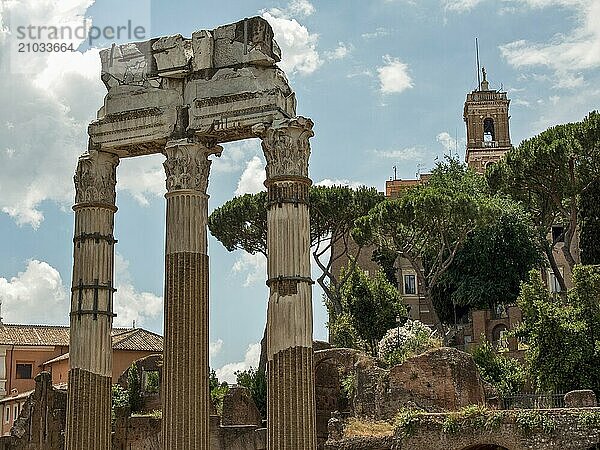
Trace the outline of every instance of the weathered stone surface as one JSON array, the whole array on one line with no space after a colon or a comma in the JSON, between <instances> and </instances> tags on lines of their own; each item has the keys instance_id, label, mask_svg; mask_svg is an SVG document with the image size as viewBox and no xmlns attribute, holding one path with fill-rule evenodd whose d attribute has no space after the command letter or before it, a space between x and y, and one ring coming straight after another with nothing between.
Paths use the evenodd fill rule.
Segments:
<instances>
[{"instance_id":1,"label":"weathered stone surface","mask_svg":"<svg viewBox=\"0 0 600 450\"><path fill-rule=\"evenodd\" d=\"M214 68L213 60L214 48L214 41L212 32L203 30L192 33L192 44L194 57L193 60L193 70L197 71Z\"/></svg>"},{"instance_id":2,"label":"weathered stone surface","mask_svg":"<svg viewBox=\"0 0 600 450\"><path fill-rule=\"evenodd\" d=\"M114 229L116 170L119 160L114 154L92 150L80 158L74 179L76 192L75 203L75 219L70 326L70 340L68 412L65 433L65 449L76 450L86 447L92 450L108 450L110 445L111 421L112 342L111 336L113 313Z\"/></svg>"},{"instance_id":3,"label":"weathered stone surface","mask_svg":"<svg viewBox=\"0 0 600 450\"><path fill-rule=\"evenodd\" d=\"M296 106L296 99L283 72L277 68L247 66L240 68L224 68L219 70L210 78L192 80L185 85L184 96L185 104L189 105L189 129L200 135L215 138L220 142L254 137L252 127L257 124L268 123L276 120L295 116Z\"/></svg>"},{"instance_id":4,"label":"weathered stone surface","mask_svg":"<svg viewBox=\"0 0 600 450\"><path fill-rule=\"evenodd\" d=\"M326 444L326 450L397 450L401 449L420 450L470 450L481 449L492 450L591 450L600 445L600 430L592 424L586 423L584 414L589 414L590 410L557 409L553 410L521 411L506 411L498 427L490 430L473 427L460 430L456 432L445 431L443 426L447 414L429 414L421 416L411 433L404 434L399 430L394 437L331 439ZM517 418L524 414L535 414L543 417L546 423L552 423L556 430L550 431L539 427L526 431L518 425ZM594 414L600 414L600 409L593 409Z\"/></svg>"},{"instance_id":5,"label":"weathered stone surface","mask_svg":"<svg viewBox=\"0 0 600 450\"><path fill-rule=\"evenodd\" d=\"M594 391L590 390L576 390L568 392L564 397L565 406L569 408L590 407L597 407L597 400Z\"/></svg>"},{"instance_id":6,"label":"weathered stone surface","mask_svg":"<svg viewBox=\"0 0 600 450\"><path fill-rule=\"evenodd\" d=\"M193 57L192 42L190 39L184 39L179 33L178 35L162 37L157 40L152 44L153 54L156 61L158 75L165 77L172 77L176 78L183 77L190 72L191 65L191 61Z\"/></svg>"},{"instance_id":7,"label":"weathered stone surface","mask_svg":"<svg viewBox=\"0 0 600 450\"><path fill-rule=\"evenodd\" d=\"M458 410L465 406L485 403L485 390L477 368L470 354L451 348L438 348L409 359L402 364L394 367L390 371L389 386L391 398L400 401L412 401L425 408L449 410Z\"/></svg>"},{"instance_id":8,"label":"weathered stone surface","mask_svg":"<svg viewBox=\"0 0 600 450\"><path fill-rule=\"evenodd\" d=\"M280 50L273 38L273 30L267 21L261 17L253 17L236 23L222 26L214 30L214 67L218 68L235 66L241 63L263 66L272 66L281 60Z\"/></svg>"},{"instance_id":9,"label":"weathered stone surface","mask_svg":"<svg viewBox=\"0 0 600 450\"><path fill-rule=\"evenodd\" d=\"M157 77L156 62L152 55L152 44L154 40L141 42L129 43L118 45L113 44L111 48L100 51L100 56L102 67L101 78L108 90L116 86L125 84L142 86L149 85L151 79Z\"/></svg>"},{"instance_id":10,"label":"weathered stone surface","mask_svg":"<svg viewBox=\"0 0 600 450\"><path fill-rule=\"evenodd\" d=\"M167 36L142 42L114 46L101 51L102 77L108 91L103 106L98 113L98 120L91 124L88 131L93 144L124 157L160 152L167 140L197 135L216 142L223 142L254 137L252 127L258 124L295 116L296 100L284 74L275 64L281 60L280 50L273 38L273 29L262 17L254 17L214 29L194 32L191 39L179 35Z\"/></svg>"},{"instance_id":11,"label":"weathered stone surface","mask_svg":"<svg viewBox=\"0 0 600 450\"><path fill-rule=\"evenodd\" d=\"M356 374L356 385L357 394L354 400L354 410L356 415L377 418L393 418L398 410L410 405L432 412L440 412L448 410L457 410L465 406L485 403L485 389L472 357L468 354L452 348L439 348L409 359L403 363L388 370L373 366L362 367L358 364Z\"/></svg>"},{"instance_id":12,"label":"weathered stone surface","mask_svg":"<svg viewBox=\"0 0 600 450\"><path fill-rule=\"evenodd\" d=\"M11 431L11 437L6 439L6 450L24 450L28 449L63 450L64 446L64 438L63 434L67 405L67 395L66 391L52 386L51 373L43 372L35 377L36 385L35 390L23 405L21 414L15 422Z\"/></svg>"},{"instance_id":13,"label":"weathered stone surface","mask_svg":"<svg viewBox=\"0 0 600 450\"><path fill-rule=\"evenodd\" d=\"M260 412L254 402L248 389L240 386L232 386L229 390L223 400L223 413L221 419L222 426L241 425L253 425L257 427L262 427L262 420Z\"/></svg>"}]
</instances>

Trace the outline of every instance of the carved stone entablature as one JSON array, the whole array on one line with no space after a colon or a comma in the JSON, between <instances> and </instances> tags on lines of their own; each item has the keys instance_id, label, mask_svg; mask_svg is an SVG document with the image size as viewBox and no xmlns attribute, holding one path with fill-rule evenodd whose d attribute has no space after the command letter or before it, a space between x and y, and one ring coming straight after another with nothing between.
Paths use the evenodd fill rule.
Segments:
<instances>
[{"instance_id":1,"label":"carved stone entablature","mask_svg":"<svg viewBox=\"0 0 600 450\"><path fill-rule=\"evenodd\" d=\"M168 192L180 190L191 190L206 193L207 188L211 162L208 158L209 155L214 154L220 155L223 148L217 145L210 147L202 143L185 139L181 139L168 142L165 148L166 161L163 163L166 175L166 187Z\"/></svg>"},{"instance_id":2,"label":"carved stone entablature","mask_svg":"<svg viewBox=\"0 0 600 450\"><path fill-rule=\"evenodd\" d=\"M267 175L267 183L270 179L279 178L285 179L297 177L308 178L308 162L310 154L310 147L309 138L313 136L313 122L309 119L302 117L297 117L292 119L275 120L270 126L260 125L254 127L253 131L262 138L262 145L267 163L266 171Z\"/></svg>"},{"instance_id":3,"label":"carved stone entablature","mask_svg":"<svg viewBox=\"0 0 600 450\"><path fill-rule=\"evenodd\" d=\"M79 159L74 181L76 192L75 204L88 203L101 203L114 205L116 198L116 168L119 163L119 157L113 154L104 152L99 152L94 150L81 156Z\"/></svg>"}]
</instances>

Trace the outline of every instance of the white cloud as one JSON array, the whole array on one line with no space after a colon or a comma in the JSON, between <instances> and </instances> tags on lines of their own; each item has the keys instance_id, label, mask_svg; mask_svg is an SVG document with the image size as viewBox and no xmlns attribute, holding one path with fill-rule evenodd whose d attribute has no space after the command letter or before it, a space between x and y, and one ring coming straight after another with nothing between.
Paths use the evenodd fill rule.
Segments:
<instances>
[{"instance_id":1,"label":"white cloud","mask_svg":"<svg viewBox=\"0 0 600 450\"><path fill-rule=\"evenodd\" d=\"M121 160L118 169L118 176L117 189L121 191L128 191L140 205L144 206L148 205L151 197L162 197L166 191L165 184L165 173L162 165L165 159L164 155L149 155L140 157L125 159Z\"/></svg>"},{"instance_id":2,"label":"white cloud","mask_svg":"<svg viewBox=\"0 0 600 450\"><path fill-rule=\"evenodd\" d=\"M374 75L372 71L368 69L364 69L360 70L357 70L346 75L346 77L350 79L358 77L373 77Z\"/></svg>"},{"instance_id":3,"label":"white cloud","mask_svg":"<svg viewBox=\"0 0 600 450\"><path fill-rule=\"evenodd\" d=\"M25 270L9 280L0 277L0 301L2 301L2 314L5 323L44 324L68 324L69 310L69 298L59 272L47 263L36 260L30 260Z\"/></svg>"},{"instance_id":4,"label":"white cloud","mask_svg":"<svg viewBox=\"0 0 600 450\"><path fill-rule=\"evenodd\" d=\"M445 151L449 154L453 154L458 150L461 145L466 145L465 139L459 140L456 138L451 136L448 132L445 131L440 133L436 136L436 140L444 147Z\"/></svg>"},{"instance_id":5,"label":"white cloud","mask_svg":"<svg viewBox=\"0 0 600 450\"><path fill-rule=\"evenodd\" d=\"M266 280L267 270L267 262L265 256L261 253L251 254L246 252L242 252L232 267L232 273L241 274L246 276L243 286L246 287L256 284L258 282Z\"/></svg>"},{"instance_id":6,"label":"white cloud","mask_svg":"<svg viewBox=\"0 0 600 450\"><path fill-rule=\"evenodd\" d=\"M119 327L131 327L134 320L137 326L144 325L148 320L155 319L161 316L163 311L163 298L148 292L140 292L133 286L130 274L128 268L130 263L117 252L115 254L115 286L117 291L114 295L114 310L117 315L114 321L114 326Z\"/></svg>"},{"instance_id":7,"label":"white cloud","mask_svg":"<svg viewBox=\"0 0 600 450\"><path fill-rule=\"evenodd\" d=\"M251 194L257 193L265 189L263 184L266 176L263 162L258 156L254 156L251 160L246 163L246 167L241 175L239 182L234 195L238 196L250 193Z\"/></svg>"},{"instance_id":8,"label":"white cloud","mask_svg":"<svg viewBox=\"0 0 600 450\"><path fill-rule=\"evenodd\" d=\"M414 85L411 77L410 77L408 65L404 63L397 58L392 57L386 54L383 58L384 62L383 66L377 68L378 75L380 83L380 91L385 94L400 93L413 87Z\"/></svg>"},{"instance_id":9,"label":"white cloud","mask_svg":"<svg viewBox=\"0 0 600 450\"><path fill-rule=\"evenodd\" d=\"M69 310L69 296L59 272L47 263L36 260L29 260L25 271L10 279L0 278L0 299L2 303L2 312L6 322L14 323L43 324L68 324ZM149 319L160 317L162 313L162 298L147 292L139 292L132 284L128 269L129 263L120 254L115 253L115 283L117 291L114 295L115 326L130 327L134 319L137 325L142 325Z\"/></svg>"},{"instance_id":10,"label":"white cloud","mask_svg":"<svg viewBox=\"0 0 600 450\"><path fill-rule=\"evenodd\" d=\"M513 98L511 101L513 105L520 106L524 106L522 107L529 108L531 105L532 104L528 101L523 99L517 98Z\"/></svg>"},{"instance_id":11,"label":"white cloud","mask_svg":"<svg viewBox=\"0 0 600 450\"><path fill-rule=\"evenodd\" d=\"M93 0L38 0L34 2L25 0L0 2L0 104L11 106L0 108L0 124L8 124L0 129L0 141L5 149L0 152L0 211L9 215L20 225L39 227L44 219L40 206L44 201L52 201L62 206L71 205L74 197L73 178L78 156L87 150L87 127L101 105L105 90L100 78L100 64L97 48L85 52L27 53L27 59L15 59L6 19L10 14L11 24L55 24L79 26ZM118 181L141 202L147 201L146 195L158 191L153 183L142 181L152 177L153 172L146 173L143 163L134 174L121 174ZM73 40L75 49L82 40ZM27 76L16 72L26 71Z\"/></svg>"},{"instance_id":12,"label":"white cloud","mask_svg":"<svg viewBox=\"0 0 600 450\"><path fill-rule=\"evenodd\" d=\"M216 356L222 351L222 348L224 343L222 339L219 339L215 342L210 342L209 345L209 357L211 361Z\"/></svg>"},{"instance_id":13,"label":"white cloud","mask_svg":"<svg viewBox=\"0 0 600 450\"><path fill-rule=\"evenodd\" d=\"M307 16L311 15L315 12L315 8L310 1L306 0L292 0L289 5L288 9L292 15L298 15Z\"/></svg>"},{"instance_id":14,"label":"white cloud","mask_svg":"<svg viewBox=\"0 0 600 450\"><path fill-rule=\"evenodd\" d=\"M325 52L325 56L330 60L339 60L343 59L349 55L353 48L352 44L346 44L342 42L339 42L337 47L334 50Z\"/></svg>"},{"instance_id":15,"label":"white cloud","mask_svg":"<svg viewBox=\"0 0 600 450\"><path fill-rule=\"evenodd\" d=\"M551 41L544 43L534 43L523 40L519 40L500 46L501 53L508 63L514 67L520 69L531 67L546 67L554 72L555 86L559 88L571 89L579 87L584 83L582 72L600 67L600 21L600 3L596 0L528 0L527 4L531 7L543 8L551 6L569 8L576 14L577 26L569 32L554 36Z\"/></svg>"},{"instance_id":16,"label":"white cloud","mask_svg":"<svg viewBox=\"0 0 600 450\"><path fill-rule=\"evenodd\" d=\"M307 28L299 23L296 19L289 16L287 11L272 9L263 13L262 17L269 22L273 29L275 38L281 49L282 53L282 60L279 64L284 71L289 74L293 74L298 73L304 75L311 74L321 66L323 62L316 48L318 39L318 34L309 32Z\"/></svg>"},{"instance_id":17,"label":"white cloud","mask_svg":"<svg viewBox=\"0 0 600 450\"><path fill-rule=\"evenodd\" d=\"M347 186L351 188L356 189L360 187L366 185L363 183L346 179L324 179L314 184L317 186L323 186L327 187L338 186Z\"/></svg>"},{"instance_id":18,"label":"white cloud","mask_svg":"<svg viewBox=\"0 0 600 450\"><path fill-rule=\"evenodd\" d=\"M378 27L372 32L367 32L362 34L361 37L364 39L372 39L389 35L390 31L387 29L382 27Z\"/></svg>"},{"instance_id":19,"label":"white cloud","mask_svg":"<svg viewBox=\"0 0 600 450\"><path fill-rule=\"evenodd\" d=\"M254 344L250 344L247 349L245 355L244 360L239 362L234 362L226 364L222 367L216 370L216 375L220 382L224 381L233 384L237 382L236 372L243 371L249 369L250 367L257 368L259 363L260 358L261 346L259 342Z\"/></svg>"},{"instance_id":20,"label":"white cloud","mask_svg":"<svg viewBox=\"0 0 600 450\"><path fill-rule=\"evenodd\" d=\"M418 147L409 147L407 148L391 150L374 150L374 153L378 156L383 158L392 159L403 161L420 160L423 158L423 150Z\"/></svg>"},{"instance_id":21,"label":"white cloud","mask_svg":"<svg viewBox=\"0 0 600 450\"><path fill-rule=\"evenodd\" d=\"M480 4L484 0L441 0L447 10L462 12L470 10Z\"/></svg>"},{"instance_id":22,"label":"white cloud","mask_svg":"<svg viewBox=\"0 0 600 450\"><path fill-rule=\"evenodd\" d=\"M249 156L257 156L262 154L260 140L256 139L247 140L223 144L223 151L220 157L213 159L213 162L211 166L211 173L228 173L235 172L242 169L247 161Z\"/></svg>"}]
</instances>

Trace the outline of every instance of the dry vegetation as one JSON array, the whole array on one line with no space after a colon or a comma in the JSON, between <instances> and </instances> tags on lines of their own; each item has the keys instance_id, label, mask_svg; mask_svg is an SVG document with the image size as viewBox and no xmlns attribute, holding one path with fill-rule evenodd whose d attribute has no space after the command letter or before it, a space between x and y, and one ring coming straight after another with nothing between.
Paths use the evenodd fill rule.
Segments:
<instances>
[{"instance_id":1,"label":"dry vegetation","mask_svg":"<svg viewBox=\"0 0 600 450\"><path fill-rule=\"evenodd\" d=\"M370 421L365 419L351 418L344 430L344 437L380 437L393 435L393 427L390 423L383 421Z\"/></svg>"}]
</instances>

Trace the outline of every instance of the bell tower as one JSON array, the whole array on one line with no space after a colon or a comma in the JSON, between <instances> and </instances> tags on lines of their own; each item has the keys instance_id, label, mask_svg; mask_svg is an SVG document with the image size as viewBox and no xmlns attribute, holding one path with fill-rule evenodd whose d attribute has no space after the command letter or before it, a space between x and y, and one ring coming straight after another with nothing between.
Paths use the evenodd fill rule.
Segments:
<instances>
[{"instance_id":1,"label":"bell tower","mask_svg":"<svg viewBox=\"0 0 600 450\"><path fill-rule=\"evenodd\" d=\"M508 110L510 101L507 97L507 93L499 90L490 90L485 68L482 69L483 78L477 89L468 94L464 107L464 118L467 130L466 163L478 173L484 173L487 166L496 162L508 151L512 148L510 139Z\"/></svg>"}]
</instances>

